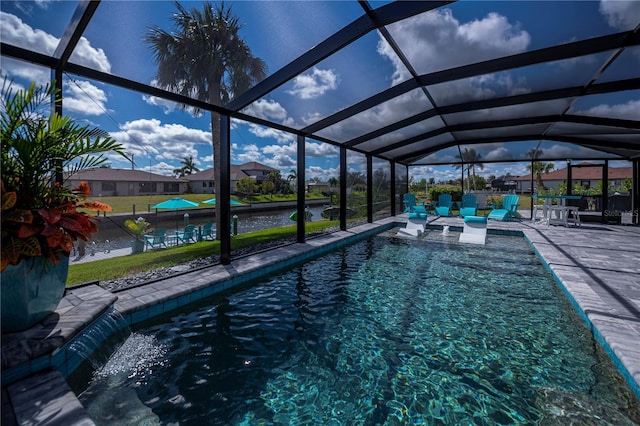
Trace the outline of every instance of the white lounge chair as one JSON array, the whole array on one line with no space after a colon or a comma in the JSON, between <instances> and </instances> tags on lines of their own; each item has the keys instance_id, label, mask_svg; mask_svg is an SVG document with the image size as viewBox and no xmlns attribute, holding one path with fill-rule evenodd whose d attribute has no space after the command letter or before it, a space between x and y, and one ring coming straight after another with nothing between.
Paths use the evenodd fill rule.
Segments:
<instances>
[{"instance_id":1,"label":"white lounge chair","mask_svg":"<svg viewBox=\"0 0 640 426\"><path fill-rule=\"evenodd\" d=\"M416 237L423 233L425 229L427 217L427 213L423 206L417 206L413 208L419 210L412 213L409 213L406 227L402 228L398 231L398 235L411 236Z\"/></svg>"},{"instance_id":2,"label":"white lounge chair","mask_svg":"<svg viewBox=\"0 0 640 426\"><path fill-rule=\"evenodd\" d=\"M463 231L460 235L459 242L485 245L486 241L487 225L487 218L480 216L464 216L464 224Z\"/></svg>"}]
</instances>

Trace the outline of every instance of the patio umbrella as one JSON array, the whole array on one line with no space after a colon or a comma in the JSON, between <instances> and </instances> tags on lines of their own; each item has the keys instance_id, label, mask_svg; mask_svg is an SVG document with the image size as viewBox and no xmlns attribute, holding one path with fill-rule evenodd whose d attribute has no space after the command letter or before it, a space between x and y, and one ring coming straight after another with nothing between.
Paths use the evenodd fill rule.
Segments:
<instances>
[{"instance_id":1,"label":"patio umbrella","mask_svg":"<svg viewBox=\"0 0 640 426\"><path fill-rule=\"evenodd\" d=\"M216 199L214 198L211 199L203 201L204 204L211 204L215 205L216 203ZM231 199L230 204L233 205L242 205L242 203L233 199Z\"/></svg>"},{"instance_id":2,"label":"patio umbrella","mask_svg":"<svg viewBox=\"0 0 640 426\"><path fill-rule=\"evenodd\" d=\"M178 228L178 215L177 213L178 209L187 208L198 207L199 203L187 200L180 197L175 197L170 199L169 199L152 206L152 208L159 209L174 209L176 213L176 231Z\"/></svg>"}]
</instances>

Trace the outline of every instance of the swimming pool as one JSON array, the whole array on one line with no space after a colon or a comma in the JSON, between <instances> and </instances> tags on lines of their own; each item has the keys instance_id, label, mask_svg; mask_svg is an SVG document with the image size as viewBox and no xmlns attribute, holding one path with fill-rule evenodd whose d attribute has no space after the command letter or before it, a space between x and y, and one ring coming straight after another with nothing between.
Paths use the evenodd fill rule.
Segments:
<instances>
[{"instance_id":1,"label":"swimming pool","mask_svg":"<svg viewBox=\"0 0 640 426\"><path fill-rule=\"evenodd\" d=\"M388 231L261 281L139 326L104 366L96 371L89 387L82 386L80 399L96 424L434 424L527 424L546 419L553 423L579 419L585 424L604 418L616 425L640 422L638 401L522 238L491 236L488 246L463 245L432 231L422 240L400 239Z\"/></svg>"}]
</instances>

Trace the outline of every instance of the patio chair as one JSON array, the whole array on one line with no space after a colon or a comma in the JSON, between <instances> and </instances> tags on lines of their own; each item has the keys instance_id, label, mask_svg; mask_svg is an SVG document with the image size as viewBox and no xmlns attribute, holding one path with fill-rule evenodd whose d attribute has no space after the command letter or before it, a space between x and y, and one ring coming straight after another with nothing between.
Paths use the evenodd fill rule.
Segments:
<instances>
[{"instance_id":1,"label":"patio chair","mask_svg":"<svg viewBox=\"0 0 640 426\"><path fill-rule=\"evenodd\" d=\"M435 211L438 216L450 216L452 207L452 196L449 194L440 194L437 202L435 207Z\"/></svg>"},{"instance_id":2,"label":"patio chair","mask_svg":"<svg viewBox=\"0 0 640 426\"><path fill-rule=\"evenodd\" d=\"M179 245L181 242L185 244L191 242L197 242L196 236L194 230L195 232L195 225L188 225L184 227L183 232L176 231L177 244Z\"/></svg>"},{"instance_id":3,"label":"patio chair","mask_svg":"<svg viewBox=\"0 0 640 426\"><path fill-rule=\"evenodd\" d=\"M412 212L408 215L412 216L412 215L421 219L423 219L426 221L428 214L427 210L424 205L416 205L415 207L414 205Z\"/></svg>"},{"instance_id":4,"label":"patio chair","mask_svg":"<svg viewBox=\"0 0 640 426\"><path fill-rule=\"evenodd\" d=\"M519 196L515 195L506 195L503 197L502 208L497 209L493 209L489 214L488 219L498 220L503 221L520 220L517 215L517 209L519 202Z\"/></svg>"},{"instance_id":5,"label":"patio chair","mask_svg":"<svg viewBox=\"0 0 640 426\"><path fill-rule=\"evenodd\" d=\"M475 194L463 194L460 206L460 211L459 213L461 217L470 216L476 216L478 206L477 199Z\"/></svg>"},{"instance_id":6,"label":"patio chair","mask_svg":"<svg viewBox=\"0 0 640 426\"><path fill-rule=\"evenodd\" d=\"M202 226L201 236L203 240L207 240L211 239L211 240L215 239L215 232L213 228L213 223L209 222Z\"/></svg>"},{"instance_id":7,"label":"patio chair","mask_svg":"<svg viewBox=\"0 0 640 426\"><path fill-rule=\"evenodd\" d=\"M404 196L403 200L405 208L403 212L403 213L407 213L413 211L413 209L416 205L416 198L415 194L411 193L405 193Z\"/></svg>"},{"instance_id":8,"label":"patio chair","mask_svg":"<svg viewBox=\"0 0 640 426\"><path fill-rule=\"evenodd\" d=\"M152 235L145 235L145 250L147 246L153 249L161 247L167 247L166 242L166 228L157 228Z\"/></svg>"}]
</instances>

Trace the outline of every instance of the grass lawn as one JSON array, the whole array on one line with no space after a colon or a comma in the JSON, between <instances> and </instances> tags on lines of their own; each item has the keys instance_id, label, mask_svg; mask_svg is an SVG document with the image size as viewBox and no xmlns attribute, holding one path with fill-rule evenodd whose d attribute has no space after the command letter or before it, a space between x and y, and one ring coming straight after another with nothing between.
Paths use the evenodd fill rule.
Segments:
<instances>
[{"instance_id":1,"label":"grass lawn","mask_svg":"<svg viewBox=\"0 0 640 426\"><path fill-rule=\"evenodd\" d=\"M199 258L220 254L220 241L205 241L186 245L148 251L138 254L94 261L70 266L66 286L94 281L103 281L154 269L162 267L171 266ZM296 233L296 225L291 225L233 236L231 243L233 250L254 246L258 244L294 237ZM330 227L339 226L339 221L328 221L307 222L306 227L306 233L317 232Z\"/></svg>"},{"instance_id":2,"label":"grass lawn","mask_svg":"<svg viewBox=\"0 0 640 426\"><path fill-rule=\"evenodd\" d=\"M201 205L193 209L204 208L212 208L216 205L208 204L203 204L203 202L216 197L211 194L183 194L181 195L156 195L134 196L115 196L91 197L92 200L96 200L104 202L110 205L113 209L112 214L121 214L132 213L134 209L138 213L149 211L150 207L164 201L174 197L179 197L199 203ZM271 202L280 201L294 201L298 198L294 195L286 195L274 194L273 196L269 195L255 195L251 197L251 203ZM321 194L309 194L306 199L313 199L324 198ZM248 199L241 198L234 196L233 199L242 203L249 203Z\"/></svg>"}]
</instances>

